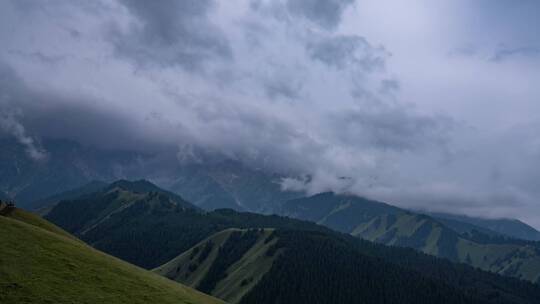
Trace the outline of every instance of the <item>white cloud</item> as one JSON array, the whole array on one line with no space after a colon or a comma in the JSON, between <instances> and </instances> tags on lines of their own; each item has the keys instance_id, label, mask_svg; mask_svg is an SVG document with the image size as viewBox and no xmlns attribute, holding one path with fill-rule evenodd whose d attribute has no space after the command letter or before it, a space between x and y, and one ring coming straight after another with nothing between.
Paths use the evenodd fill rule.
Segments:
<instances>
[{"instance_id":1,"label":"white cloud","mask_svg":"<svg viewBox=\"0 0 540 304\"><path fill-rule=\"evenodd\" d=\"M0 130L1 130L14 137L19 143L25 147L25 151L32 160L37 161L45 161L47 158L47 152L42 148L39 145L32 137L28 136L24 127L17 119L17 113L11 110L7 110L3 111L0 110Z\"/></svg>"}]
</instances>

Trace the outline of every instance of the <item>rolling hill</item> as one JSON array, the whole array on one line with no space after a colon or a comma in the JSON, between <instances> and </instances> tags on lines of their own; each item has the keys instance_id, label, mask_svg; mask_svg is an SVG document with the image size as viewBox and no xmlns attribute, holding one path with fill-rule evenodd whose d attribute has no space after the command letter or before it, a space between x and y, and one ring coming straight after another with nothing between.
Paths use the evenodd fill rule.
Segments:
<instances>
[{"instance_id":1,"label":"rolling hill","mask_svg":"<svg viewBox=\"0 0 540 304\"><path fill-rule=\"evenodd\" d=\"M474 230L476 226L469 223L462 224L458 221L453 221L452 225L446 226L432 217L403 210L383 203L347 195L336 195L332 193L323 193L307 198L292 200L285 204L284 214L300 219L313 221L339 231L364 239L388 245L414 248L428 254L446 258L456 262L466 263L484 270L535 282L540 282L540 246L535 243L522 242L510 239L491 238L498 233L494 232L490 235ZM478 230L490 231L484 228Z\"/></svg>"},{"instance_id":2,"label":"rolling hill","mask_svg":"<svg viewBox=\"0 0 540 304\"><path fill-rule=\"evenodd\" d=\"M151 273L98 251L78 240L59 228L40 218L19 209L12 209L0 216L0 296L0 303L10 304L33 303L146 303L150 302L163 303L186 303L215 304L223 302L194 290Z\"/></svg>"}]
</instances>

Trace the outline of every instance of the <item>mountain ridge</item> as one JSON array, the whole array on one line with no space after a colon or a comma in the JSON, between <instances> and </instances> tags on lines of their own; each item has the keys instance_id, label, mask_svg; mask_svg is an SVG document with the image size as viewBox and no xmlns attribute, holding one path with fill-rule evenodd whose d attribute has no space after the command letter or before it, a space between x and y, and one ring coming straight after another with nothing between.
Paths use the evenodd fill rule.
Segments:
<instances>
[{"instance_id":1,"label":"mountain ridge","mask_svg":"<svg viewBox=\"0 0 540 304\"><path fill-rule=\"evenodd\" d=\"M440 220L455 220L471 224L509 237L532 241L540 241L540 231L525 223L517 219L505 218L497 218L493 219L473 217L463 215L444 213L428 213L429 215Z\"/></svg>"},{"instance_id":2,"label":"mountain ridge","mask_svg":"<svg viewBox=\"0 0 540 304\"><path fill-rule=\"evenodd\" d=\"M419 214L383 203L359 197L348 195L337 195L333 193L323 193L306 198L302 198L289 201L284 205L283 214L292 216L304 220L310 220L333 229L364 239L381 243L386 245L408 247L433 255L449 259L455 262L466 263L485 270L536 282L540 282L540 248L539 244L510 240L492 239L491 235L485 235L478 231L474 230L475 225L468 225L466 229L474 229L468 233L460 233L427 215ZM499 236L494 231L494 237Z\"/></svg>"}]
</instances>

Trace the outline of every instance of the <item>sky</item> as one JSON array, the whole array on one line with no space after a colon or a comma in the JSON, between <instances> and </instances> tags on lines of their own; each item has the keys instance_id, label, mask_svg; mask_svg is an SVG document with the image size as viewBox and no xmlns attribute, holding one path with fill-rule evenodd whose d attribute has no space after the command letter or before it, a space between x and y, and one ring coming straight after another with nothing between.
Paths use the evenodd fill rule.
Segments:
<instances>
[{"instance_id":1,"label":"sky","mask_svg":"<svg viewBox=\"0 0 540 304\"><path fill-rule=\"evenodd\" d=\"M315 193L329 190L354 193L408 208L462 213L474 216L518 218L540 229L540 2L532 0L408 0L176 0L149 1L141 0L51 1L0 0L0 131L18 140L33 161L46 161L47 152L39 143L46 138L66 138L103 149L127 149L158 153L168 148L186 152L186 147L198 147L245 160L249 164L291 173L291 178L284 179L281 187Z\"/></svg>"}]
</instances>

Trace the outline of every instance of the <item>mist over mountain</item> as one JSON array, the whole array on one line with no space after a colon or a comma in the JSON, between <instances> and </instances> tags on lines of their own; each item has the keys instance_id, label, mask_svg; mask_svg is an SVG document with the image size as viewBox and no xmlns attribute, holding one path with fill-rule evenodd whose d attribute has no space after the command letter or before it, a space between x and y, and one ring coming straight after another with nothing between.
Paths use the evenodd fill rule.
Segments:
<instances>
[{"instance_id":1,"label":"mist over mountain","mask_svg":"<svg viewBox=\"0 0 540 304\"><path fill-rule=\"evenodd\" d=\"M315 193L325 191L350 192L409 208L420 208L435 212L454 211L475 216L519 218L538 227L540 220L536 211L539 199L538 146L538 88L530 83L539 77L538 35L529 30L538 27L538 3L528 0L518 5L503 0L496 3L453 1L437 4L421 1L405 4L368 0L359 1L241 0L231 4L220 1L163 1L157 4L131 0L84 3L65 1L44 4L25 1L2 1L0 12L0 91L0 133L15 142L18 157L38 164L46 162L57 152L45 144L50 138L74 141L90 149L150 154L173 160L160 168L176 167L177 158L169 156L191 149L210 151L258 168L291 175L285 184L288 190ZM122 177L123 173L87 169L86 174L104 178ZM12 185L7 194L16 196L21 190Z\"/></svg>"},{"instance_id":2,"label":"mist over mountain","mask_svg":"<svg viewBox=\"0 0 540 304\"><path fill-rule=\"evenodd\" d=\"M126 151L112 151L92 148L73 141L63 140L44 140L41 145L48 150L48 160L37 162L25 157L24 148L11 139L5 139L0 143L7 148L0 151L0 190L6 193L6 199L10 198L18 202L20 206L36 211L60 200L99 190L101 185L98 181L107 183L121 179L149 179L191 201L202 208L209 210L225 208L266 213L274 213L278 211L281 204L289 199L305 195L300 191L284 191L281 184L284 177L289 176L272 170L267 167L254 167L254 163L246 163L236 158L230 158L220 153L200 151L179 152L174 149L157 153Z\"/></svg>"}]
</instances>

